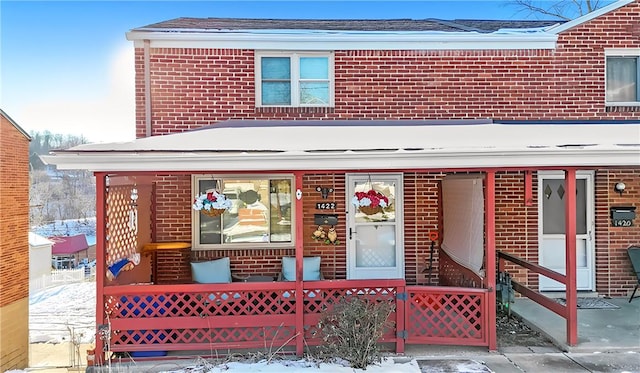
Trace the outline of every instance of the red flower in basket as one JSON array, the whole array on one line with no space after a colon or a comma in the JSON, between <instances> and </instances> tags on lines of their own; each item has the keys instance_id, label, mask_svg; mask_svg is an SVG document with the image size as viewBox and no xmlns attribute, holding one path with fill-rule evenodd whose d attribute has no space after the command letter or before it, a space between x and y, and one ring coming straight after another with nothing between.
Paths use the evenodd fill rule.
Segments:
<instances>
[{"instance_id":1,"label":"red flower in basket","mask_svg":"<svg viewBox=\"0 0 640 373\"><path fill-rule=\"evenodd\" d=\"M352 199L352 203L362 211L366 214L370 215L382 211L382 209L389 206L389 202L388 197L381 193L372 189L366 192L356 192Z\"/></svg>"},{"instance_id":2,"label":"red flower in basket","mask_svg":"<svg viewBox=\"0 0 640 373\"><path fill-rule=\"evenodd\" d=\"M195 210L203 210L203 212L208 212L212 210L226 210L232 206L232 201L226 198L225 194L221 194L216 191L212 191L205 193L201 194L194 199L193 208Z\"/></svg>"}]
</instances>

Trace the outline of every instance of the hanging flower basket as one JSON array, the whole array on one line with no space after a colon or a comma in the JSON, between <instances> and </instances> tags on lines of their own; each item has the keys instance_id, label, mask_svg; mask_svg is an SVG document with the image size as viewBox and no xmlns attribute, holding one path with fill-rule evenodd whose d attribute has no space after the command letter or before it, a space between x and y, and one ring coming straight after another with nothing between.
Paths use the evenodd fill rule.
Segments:
<instances>
[{"instance_id":1,"label":"hanging flower basket","mask_svg":"<svg viewBox=\"0 0 640 373\"><path fill-rule=\"evenodd\" d=\"M360 211L367 215L374 215L374 214L382 212L383 210L381 206L372 207L370 206L363 206L359 207L359 211Z\"/></svg>"},{"instance_id":2,"label":"hanging flower basket","mask_svg":"<svg viewBox=\"0 0 640 373\"><path fill-rule=\"evenodd\" d=\"M224 211L232 206L232 201L226 198L226 196L216 191L211 191L200 195L194 199L193 208L195 210L201 211L204 214L211 217L216 217L221 215Z\"/></svg>"},{"instance_id":3,"label":"hanging flower basket","mask_svg":"<svg viewBox=\"0 0 640 373\"><path fill-rule=\"evenodd\" d=\"M202 213L210 217L216 217L221 215L227 210L225 209L220 209L212 208L208 210L204 209L200 210Z\"/></svg>"},{"instance_id":4,"label":"hanging flower basket","mask_svg":"<svg viewBox=\"0 0 640 373\"><path fill-rule=\"evenodd\" d=\"M366 192L356 192L352 200L352 204L358 208L362 212L367 215L373 215L378 213L383 212L383 209L389 206L389 202L388 197L381 193L372 189Z\"/></svg>"}]
</instances>

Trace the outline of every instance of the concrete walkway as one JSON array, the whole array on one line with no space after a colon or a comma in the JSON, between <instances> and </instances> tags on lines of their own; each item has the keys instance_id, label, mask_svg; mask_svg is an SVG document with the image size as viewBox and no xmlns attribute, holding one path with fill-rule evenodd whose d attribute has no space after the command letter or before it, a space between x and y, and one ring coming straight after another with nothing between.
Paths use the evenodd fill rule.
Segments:
<instances>
[{"instance_id":1,"label":"concrete walkway","mask_svg":"<svg viewBox=\"0 0 640 373\"><path fill-rule=\"evenodd\" d=\"M619 307L615 309L578 309L578 343L574 346L567 345L566 320L554 313L527 298L518 298L511 308L512 312L522 318L529 326L550 338L562 351L573 352L616 352L633 351L640 352L640 298L636 299L629 303L627 298L603 299Z\"/></svg>"},{"instance_id":2,"label":"concrete walkway","mask_svg":"<svg viewBox=\"0 0 640 373\"><path fill-rule=\"evenodd\" d=\"M405 355L395 357L396 361L403 362L413 359L417 360L422 372L427 373L487 373L491 372L502 373L545 372L566 373L579 372L583 373L590 372L640 372L640 352L634 351L615 351L602 353L596 352L562 352L557 349L549 347L535 349L520 347L502 349L496 352L488 352L485 347L447 346L420 346L412 345L407 347ZM128 373L146 372L150 373L176 369L195 365L198 360L190 359L177 360L117 363L112 364L111 372ZM28 372L53 373L80 372L85 370L85 366L75 368L28 368ZM109 367L90 367L86 372L109 372Z\"/></svg>"}]
</instances>

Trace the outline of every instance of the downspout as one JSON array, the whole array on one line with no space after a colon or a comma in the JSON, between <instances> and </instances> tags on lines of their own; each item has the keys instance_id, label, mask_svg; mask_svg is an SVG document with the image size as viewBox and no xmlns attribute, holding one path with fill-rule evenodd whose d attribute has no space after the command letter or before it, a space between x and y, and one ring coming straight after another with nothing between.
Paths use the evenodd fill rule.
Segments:
<instances>
[{"instance_id":1,"label":"downspout","mask_svg":"<svg viewBox=\"0 0 640 373\"><path fill-rule=\"evenodd\" d=\"M144 89L145 95L144 99L145 117L145 137L150 137L152 134L151 93L150 64L150 40L146 39L144 41L143 55L144 63Z\"/></svg>"}]
</instances>

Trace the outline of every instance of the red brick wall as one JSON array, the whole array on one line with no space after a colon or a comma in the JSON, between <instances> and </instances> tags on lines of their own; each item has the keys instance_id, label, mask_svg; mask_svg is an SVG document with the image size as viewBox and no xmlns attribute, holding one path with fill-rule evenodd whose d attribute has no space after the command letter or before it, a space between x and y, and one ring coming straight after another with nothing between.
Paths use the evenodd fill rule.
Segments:
<instances>
[{"instance_id":1,"label":"red brick wall","mask_svg":"<svg viewBox=\"0 0 640 373\"><path fill-rule=\"evenodd\" d=\"M335 108L255 108L254 51L247 50L151 48L151 84L153 135L184 131L228 119L462 119L491 118L498 120L640 119L638 108L607 109L604 104L604 48L640 48L639 22L640 3L636 2L562 33L554 50L462 51L335 51ZM634 281L626 254L626 247L640 242L637 226L629 229L609 227L609 208L613 203L638 204L638 171L602 170L596 174L596 253L597 291L610 295L625 295ZM323 255L323 274L328 278L346 278L344 175L315 174L304 177L304 222L305 255ZM533 205L524 205L524 172L499 172L496 176L496 247L535 262L538 256L536 178L533 174ZM424 270L428 263L428 231L438 229L438 183L442 173L405 173L405 236L406 278L409 283L428 283ZM157 184L157 223L155 235L157 241L183 241L191 239L190 176L167 176ZM166 267L165 280L189 278L189 260L231 256L234 272L277 274L280 256L293 254L292 249L278 250L256 248L251 250L232 250L164 255L157 263ZM334 187L332 197L338 203L340 245L325 245L311 240L314 213L331 213L315 210L315 202L322 202L315 186ZM145 135L143 50L139 47L136 51L136 129L138 138ZM517 279L533 286L537 285L537 276L510 267ZM612 182L623 176L629 190L621 196L612 192Z\"/></svg>"},{"instance_id":2,"label":"red brick wall","mask_svg":"<svg viewBox=\"0 0 640 373\"><path fill-rule=\"evenodd\" d=\"M29 222L28 218L29 192L29 177L28 150L29 140L6 119L0 115L0 177L3 181L0 186L0 307L4 306L28 296L29 292L29 253L28 238Z\"/></svg>"},{"instance_id":3,"label":"red brick wall","mask_svg":"<svg viewBox=\"0 0 640 373\"><path fill-rule=\"evenodd\" d=\"M627 247L640 245L640 170L618 169L596 170L595 179L595 226L595 256L596 290L599 294L611 296L625 296L633 289L637 280L627 254ZM523 193L524 175L521 171L496 174L496 249L510 253L534 263L538 262L538 217L537 176L533 174L533 205L525 206ZM634 206L639 212L639 216L634 222L634 227L615 227L611 226L610 211L611 206ZM537 287L538 276L516 266L510 265L506 268L515 279L532 287ZM622 180L626 186L625 192L621 195L613 191L614 184Z\"/></svg>"},{"instance_id":4,"label":"red brick wall","mask_svg":"<svg viewBox=\"0 0 640 373\"><path fill-rule=\"evenodd\" d=\"M637 285L637 278L632 268L627 252L628 246L640 246L640 170L608 169L610 170L599 170L596 174L595 189L596 201L596 287L598 292L612 296L626 296ZM611 226L610 208L614 206L632 206L636 208L637 216L632 227L615 227ZM614 191L614 185L621 180L626 186L624 193L619 194Z\"/></svg>"},{"instance_id":5,"label":"red brick wall","mask_svg":"<svg viewBox=\"0 0 640 373\"><path fill-rule=\"evenodd\" d=\"M29 246L28 242L29 220L28 214L29 190L28 138L0 113L0 181L0 241L0 371L26 368L28 364L28 306L29 284Z\"/></svg>"},{"instance_id":6,"label":"red brick wall","mask_svg":"<svg viewBox=\"0 0 640 373\"><path fill-rule=\"evenodd\" d=\"M595 177L596 199L596 260L597 292L612 296L625 296L633 286L635 279L626 251L627 247L640 244L640 230L637 224L630 228L610 227L609 210L611 206L635 206L640 213L640 170L598 170ZM303 178L304 242L304 256L322 256L322 272L327 279L346 279L345 174L309 174ZM404 174L405 277L409 284L428 284L427 271L429 256L429 232L440 230L439 195L439 183L445 174L440 172L430 173L409 172ZM496 250L507 252L534 263L538 262L538 220L537 175L532 174L533 204L526 206L524 196L525 176L522 170L496 173ZM230 256L233 273L238 275L261 274L276 277L281 269L281 257L295 255L294 248L277 249L261 248L258 243L253 249L157 252L158 283L190 281L190 262ZM158 241L191 241L190 179L187 175L160 178L155 187L159 197L155 205L159 221L156 226ZM316 226L313 219L316 213L339 215L337 229L340 245L329 245L311 239ZM506 268L514 278L527 285L537 287L539 276L516 266L510 265ZM315 210L316 202L334 201L338 203L336 210ZM623 180L628 187L622 195L613 192L613 184ZM316 190L317 186L335 189L325 201ZM432 283L437 285L437 270L433 269ZM436 247L433 265L438 268L438 252Z\"/></svg>"},{"instance_id":7,"label":"red brick wall","mask_svg":"<svg viewBox=\"0 0 640 373\"><path fill-rule=\"evenodd\" d=\"M154 211L156 219L155 226L155 240L158 242L191 242L191 207L193 196L191 196L191 175L174 175L172 176L159 176L155 184L155 194Z\"/></svg>"},{"instance_id":8,"label":"red brick wall","mask_svg":"<svg viewBox=\"0 0 640 373\"><path fill-rule=\"evenodd\" d=\"M441 173L418 173L412 172L404 174L404 201L405 269L407 283L412 284L426 285L430 284L428 274L430 251L430 232L438 232L440 225L439 202L439 182L445 175ZM434 250L434 257L432 263L433 268L431 272L431 284L437 284L438 245L441 241L437 240Z\"/></svg>"},{"instance_id":9,"label":"red brick wall","mask_svg":"<svg viewBox=\"0 0 640 373\"><path fill-rule=\"evenodd\" d=\"M509 120L548 119L607 119L640 118L640 112L607 112L604 103L604 48L640 48L637 17L630 16L640 14L640 3L636 2L560 34L556 50L437 51L335 51L335 109L255 108L254 55L252 50L197 49L160 48L151 50L150 72L154 135L197 128L230 118L263 119L461 119L488 118ZM144 136L144 89L142 48L137 48L136 55L137 136Z\"/></svg>"},{"instance_id":10,"label":"red brick wall","mask_svg":"<svg viewBox=\"0 0 640 373\"><path fill-rule=\"evenodd\" d=\"M538 263L538 221L537 216L538 210L536 189L537 185L537 177L533 174L533 200L530 206L526 206L524 194L525 180L525 172L498 172L495 177L496 183L495 218L496 228L496 250L510 253L528 261ZM537 286L537 276L519 266L507 265L506 269L517 281L530 285Z\"/></svg>"}]
</instances>

